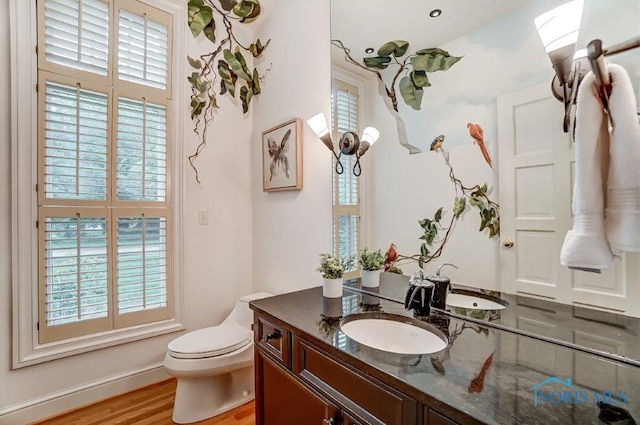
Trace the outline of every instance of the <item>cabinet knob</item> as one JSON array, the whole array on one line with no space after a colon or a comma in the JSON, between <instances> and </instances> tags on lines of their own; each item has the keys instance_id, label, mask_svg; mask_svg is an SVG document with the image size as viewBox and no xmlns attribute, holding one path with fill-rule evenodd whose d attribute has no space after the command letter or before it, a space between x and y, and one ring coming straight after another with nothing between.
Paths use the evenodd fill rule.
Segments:
<instances>
[{"instance_id":1,"label":"cabinet knob","mask_svg":"<svg viewBox=\"0 0 640 425\"><path fill-rule=\"evenodd\" d=\"M273 331L275 332L264 335L263 339L265 342L269 342L270 340L277 339L281 337L281 333L278 331Z\"/></svg>"},{"instance_id":2,"label":"cabinet knob","mask_svg":"<svg viewBox=\"0 0 640 425\"><path fill-rule=\"evenodd\" d=\"M512 240L507 238L507 239L504 240L502 244L504 248L510 248L514 246L515 244L516 243Z\"/></svg>"}]
</instances>

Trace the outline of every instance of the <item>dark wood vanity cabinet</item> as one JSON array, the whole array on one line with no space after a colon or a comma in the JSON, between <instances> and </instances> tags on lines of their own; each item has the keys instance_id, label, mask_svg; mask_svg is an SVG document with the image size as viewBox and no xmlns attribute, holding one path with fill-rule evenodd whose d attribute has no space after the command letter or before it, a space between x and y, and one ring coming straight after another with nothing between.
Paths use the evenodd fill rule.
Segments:
<instances>
[{"instance_id":1,"label":"dark wood vanity cabinet","mask_svg":"<svg viewBox=\"0 0 640 425\"><path fill-rule=\"evenodd\" d=\"M277 319L256 313L254 328L255 341L256 405L256 425L275 425L279 424L358 425L362 424L381 425L450 425L456 423L414 399L367 375L345 362L335 358L307 340L303 339Z\"/></svg>"}]
</instances>

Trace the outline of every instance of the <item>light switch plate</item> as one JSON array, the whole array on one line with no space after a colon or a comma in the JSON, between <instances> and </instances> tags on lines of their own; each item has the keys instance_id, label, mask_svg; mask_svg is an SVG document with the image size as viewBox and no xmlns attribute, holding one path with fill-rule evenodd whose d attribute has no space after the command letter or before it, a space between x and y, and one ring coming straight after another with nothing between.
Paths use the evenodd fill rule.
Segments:
<instances>
[{"instance_id":1,"label":"light switch plate","mask_svg":"<svg viewBox=\"0 0 640 425\"><path fill-rule=\"evenodd\" d=\"M198 224L201 225L207 225L208 223L208 210L206 209L199 209L198 212Z\"/></svg>"}]
</instances>

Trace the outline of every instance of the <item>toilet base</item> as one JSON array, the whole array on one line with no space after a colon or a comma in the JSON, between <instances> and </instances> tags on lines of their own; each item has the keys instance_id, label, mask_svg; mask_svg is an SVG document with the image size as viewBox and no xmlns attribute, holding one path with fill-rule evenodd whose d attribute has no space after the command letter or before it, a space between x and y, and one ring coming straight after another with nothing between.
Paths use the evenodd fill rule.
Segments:
<instances>
[{"instance_id":1,"label":"toilet base","mask_svg":"<svg viewBox=\"0 0 640 425\"><path fill-rule=\"evenodd\" d=\"M200 421L223 413L254 399L254 367L250 366L219 375L198 377L183 377L178 379L172 419L176 424L187 424Z\"/></svg>"}]
</instances>

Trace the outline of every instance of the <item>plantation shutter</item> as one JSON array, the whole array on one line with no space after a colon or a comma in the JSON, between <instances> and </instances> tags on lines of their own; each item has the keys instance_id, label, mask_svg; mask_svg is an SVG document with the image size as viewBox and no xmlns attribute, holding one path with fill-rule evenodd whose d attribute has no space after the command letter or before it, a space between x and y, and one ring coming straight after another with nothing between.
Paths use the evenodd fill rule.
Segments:
<instances>
[{"instance_id":1,"label":"plantation shutter","mask_svg":"<svg viewBox=\"0 0 640 425\"><path fill-rule=\"evenodd\" d=\"M45 54L41 56L51 63L104 76L108 74L109 24L109 5L105 2L98 0L46 0L44 8L44 20L41 26L45 33L44 42Z\"/></svg>"},{"instance_id":2,"label":"plantation shutter","mask_svg":"<svg viewBox=\"0 0 640 425\"><path fill-rule=\"evenodd\" d=\"M106 200L107 192L107 117L108 103L107 94L82 88L80 85L74 86L66 85L44 78L43 83L45 92L44 111L44 194L47 199L74 200Z\"/></svg>"},{"instance_id":3,"label":"plantation shutter","mask_svg":"<svg viewBox=\"0 0 640 425\"><path fill-rule=\"evenodd\" d=\"M169 35L167 26L149 19L146 13L141 16L120 8L119 12L118 35L118 77L122 80L128 81L165 90L167 86L168 76L168 55Z\"/></svg>"},{"instance_id":4,"label":"plantation shutter","mask_svg":"<svg viewBox=\"0 0 640 425\"><path fill-rule=\"evenodd\" d=\"M359 246L360 224L360 207L359 178L354 175L352 171L356 160L355 155L347 156L342 155L341 160L344 167L344 174L333 173L333 228L334 254L338 254L340 257L357 256ZM341 135L346 131L353 131L359 134L359 94L357 88L338 80L332 79L332 137L337 143ZM344 276L349 278L357 276L357 265Z\"/></svg>"},{"instance_id":5,"label":"plantation shutter","mask_svg":"<svg viewBox=\"0 0 640 425\"><path fill-rule=\"evenodd\" d=\"M140 101L121 97L118 102L117 158L117 199L124 201L146 201L165 202L167 192L166 181L167 169L167 111L165 106L148 103L144 100Z\"/></svg>"},{"instance_id":6,"label":"plantation shutter","mask_svg":"<svg viewBox=\"0 0 640 425\"><path fill-rule=\"evenodd\" d=\"M39 75L38 93L39 99L38 196L39 218L39 341L43 343L172 318L171 232L169 115L171 98L168 83L170 76L171 16L137 1L107 0L42 0L38 3L40 32Z\"/></svg>"}]
</instances>

